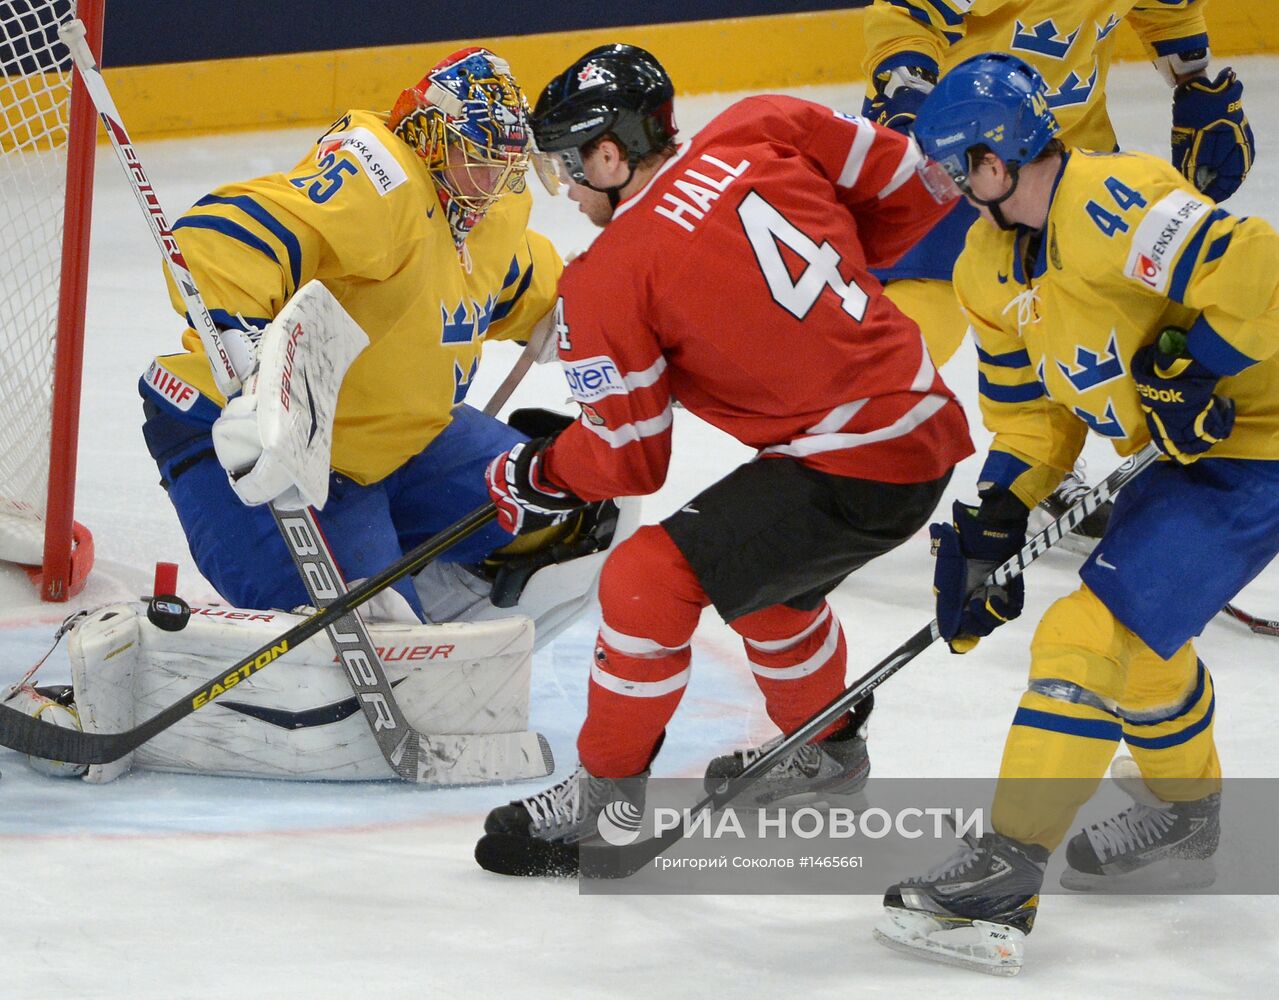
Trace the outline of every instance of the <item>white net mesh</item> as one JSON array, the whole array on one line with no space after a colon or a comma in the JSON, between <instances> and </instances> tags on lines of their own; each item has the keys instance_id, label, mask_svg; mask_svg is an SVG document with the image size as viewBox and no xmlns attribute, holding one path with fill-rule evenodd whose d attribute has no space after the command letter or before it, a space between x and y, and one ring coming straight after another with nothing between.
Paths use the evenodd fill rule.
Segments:
<instances>
[{"instance_id":1,"label":"white net mesh","mask_svg":"<svg viewBox=\"0 0 1279 1000\"><path fill-rule=\"evenodd\" d=\"M57 37L57 25L75 15L75 0L0 0L0 235L0 337L4 346L0 371L0 559L37 564L41 562L49 460L53 370L60 278L71 76L70 54Z\"/></svg>"}]
</instances>

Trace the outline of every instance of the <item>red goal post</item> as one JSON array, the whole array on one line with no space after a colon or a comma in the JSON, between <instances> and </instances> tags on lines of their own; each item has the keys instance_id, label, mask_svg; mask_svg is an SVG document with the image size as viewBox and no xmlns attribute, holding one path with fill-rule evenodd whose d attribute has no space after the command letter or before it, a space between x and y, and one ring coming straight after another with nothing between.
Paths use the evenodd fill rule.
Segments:
<instances>
[{"instance_id":1,"label":"red goal post","mask_svg":"<svg viewBox=\"0 0 1279 1000\"><path fill-rule=\"evenodd\" d=\"M46 601L65 601L82 588L94 558L90 532L73 520L96 122L96 116L56 29L73 16L84 20L92 50L101 53L103 0L5 0L0 3L0 293L0 327L4 356L0 372L0 561L23 565Z\"/></svg>"}]
</instances>

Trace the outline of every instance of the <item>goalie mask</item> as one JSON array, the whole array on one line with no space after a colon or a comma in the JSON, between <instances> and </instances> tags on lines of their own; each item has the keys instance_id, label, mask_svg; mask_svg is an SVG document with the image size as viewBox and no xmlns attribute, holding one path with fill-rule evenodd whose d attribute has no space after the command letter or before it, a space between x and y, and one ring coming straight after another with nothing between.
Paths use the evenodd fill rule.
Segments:
<instances>
[{"instance_id":1,"label":"goalie mask","mask_svg":"<svg viewBox=\"0 0 1279 1000\"><path fill-rule=\"evenodd\" d=\"M462 248L467 235L504 191L523 191L529 158L528 106L505 61L485 49L474 47L457 51L431 69L419 83L401 93L390 114L388 125L427 162L458 248Z\"/></svg>"}]
</instances>

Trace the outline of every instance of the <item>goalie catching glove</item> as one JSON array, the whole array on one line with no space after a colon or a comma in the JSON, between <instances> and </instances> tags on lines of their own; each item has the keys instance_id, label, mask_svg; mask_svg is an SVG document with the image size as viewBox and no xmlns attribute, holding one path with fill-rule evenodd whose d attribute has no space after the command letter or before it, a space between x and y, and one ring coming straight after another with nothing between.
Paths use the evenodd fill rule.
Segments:
<instances>
[{"instance_id":1,"label":"goalie catching glove","mask_svg":"<svg viewBox=\"0 0 1279 1000\"><path fill-rule=\"evenodd\" d=\"M283 509L296 509L306 506L298 492L293 478L287 470L269 454L265 453L259 425L257 386L257 373L244 380L242 392L228 401L221 414L212 425L212 435L215 453L227 475L231 488L245 505L254 506L275 502Z\"/></svg>"},{"instance_id":2,"label":"goalie catching glove","mask_svg":"<svg viewBox=\"0 0 1279 1000\"><path fill-rule=\"evenodd\" d=\"M954 653L967 653L996 628L1020 615L1024 598L1024 583L1019 575L1003 585L985 585L985 580L993 570L1020 550L1025 539L1029 511L1016 497L1004 490L996 490L984 496L980 509L956 500L953 506L953 524L935 523L930 526L933 551L936 558L934 577L937 622L940 634Z\"/></svg>"},{"instance_id":3,"label":"goalie catching glove","mask_svg":"<svg viewBox=\"0 0 1279 1000\"><path fill-rule=\"evenodd\" d=\"M1190 356L1170 354L1160 349L1159 344L1150 344L1137 351L1132 360L1131 372L1152 439L1161 451L1180 464L1188 466L1214 445L1228 436L1233 428L1235 417L1234 400L1214 394L1220 377Z\"/></svg>"},{"instance_id":4,"label":"goalie catching glove","mask_svg":"<svg viewBox=\"0 0 1279 1000\"><path fill-rule=\"evenodd\" d=\"M571 512L585 505L584 501L569 491L553 484L546 476L542 461L545 450L551 443L552 438L537 438L516 445L492 461L486 470L485 479L491 497L498 510L498 523L505 530L513 534L529 533L559 523Z\"/></svg>"},{"instance_id":5,"label":"goalie catching glove","mask_svg":"<svg viewBox=\"0 0 1279 1000\"><path fill-rule=\"evenodd\" d=\"M1225 68L1213 81L1202 75L1181 84L1174 90L1171 145L1173 165L1206 196L1219 202L1231 196L1246 178L1255 156L1255 143L1250 125L1242 107L1243 86L1231 69Z\"/></svg>"}]
</instances>

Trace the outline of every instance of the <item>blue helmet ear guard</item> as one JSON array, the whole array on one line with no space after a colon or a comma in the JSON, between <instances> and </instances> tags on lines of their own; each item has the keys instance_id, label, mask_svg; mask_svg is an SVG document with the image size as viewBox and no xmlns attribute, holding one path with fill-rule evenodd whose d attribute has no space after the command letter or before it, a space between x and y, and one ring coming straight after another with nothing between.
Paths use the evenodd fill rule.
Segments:
<instances>
[{"instance_id":1,"label":"blue helmet ear guard","mask_svg":"<svg viewBox=\"0 0 1279 1000\"><path fill-rule=\"evenodd\" d=\"M946 73L924 102L913 125L913 133L924 155L940 164L962 188L969 172L968 150L975 146L986 146L1004 161L1013 173L1040 154L1061 128L1049 108L1046 82L1032 66L1009 53L987 53L970 58Z\"/></svg>"}]
</instances>

